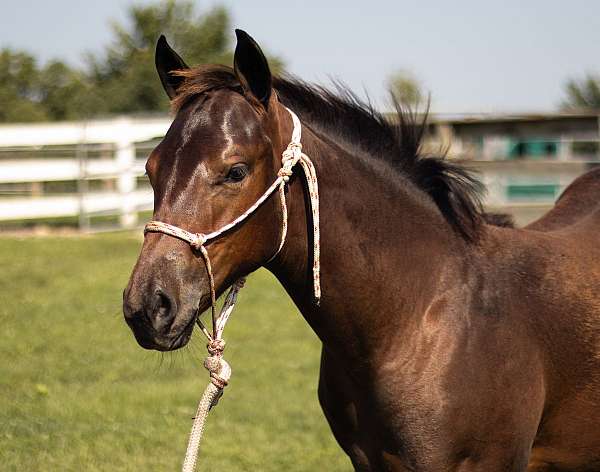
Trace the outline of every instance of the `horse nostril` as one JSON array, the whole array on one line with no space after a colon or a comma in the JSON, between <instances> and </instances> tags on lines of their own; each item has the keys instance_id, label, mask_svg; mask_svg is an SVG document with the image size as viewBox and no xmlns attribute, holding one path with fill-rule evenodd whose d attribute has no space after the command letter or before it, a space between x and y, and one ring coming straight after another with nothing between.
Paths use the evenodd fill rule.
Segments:
<instances>
[{"instance_id":1,"label":"horse nostril","mask_svg":"<svg viewBox=\"0 0 600 472\"><path fill-rule=\"evenodd\" d=\"M171 310L171 302L168 296L161 291L159 289L156 294L156 299L157 297L155 308L156 316L162 316L160 317L168 316Z\"/></svg>"},{"instance_id":2,"label":"horse nostril","mask_svg":"<svg viewBox=\"0 0 600 472\"><path fill-rule=\"evenodd\" d=\"M147 314L155 330L160 332L168 327L173 320L176 312L175 305L171 297L166 293L160 289L156 289L153 299L152 307Z\"/></svg>"}]
</instances>

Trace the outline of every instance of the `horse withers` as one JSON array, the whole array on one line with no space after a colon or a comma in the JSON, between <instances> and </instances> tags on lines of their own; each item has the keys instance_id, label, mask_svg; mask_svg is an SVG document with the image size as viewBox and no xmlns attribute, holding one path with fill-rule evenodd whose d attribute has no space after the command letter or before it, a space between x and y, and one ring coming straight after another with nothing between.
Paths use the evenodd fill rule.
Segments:
<instances>
[{"instance_id":1,"label":"horse withers","mask_svg":"<svg viewBox=\"0 0 600 472\"><path fill-rule=\"evenodd\" d=\"M478 199L480 184L457 164L418 153L423 127L398 107L397 123L392 123L346 89L334 92L293 79L273 77L259 46L239 29L233 69L214 65L189 68L161 37L156 50L157 71L176 113L171 127L145 165L155 194L154 219L197 233L208 233L236 219L275 181L292 131L292 120L284 105L299 115L303 127L302 147L315 166L319 184L321 296L319 304L313 295L313 225L306 179L295 172L287 186L287 238L278 253L283 215L278 200L273 196L240 225L207 244L217 295L241 277L264 265L275 274L323 344L318 396L333 433L357 470L430 471L600 471L600 250L596 244L600 215L588 202L582 222L556 223L568 209L552 217L554 227L511 228L486 224ZM148 233L124 295L124 316L142 347L163 350L177 349L188 343L197 315L211 305L210 286L203 262L188 244L164 234ZM597 202L598 191L582 192Z\"/></svg>"}]
</instances>

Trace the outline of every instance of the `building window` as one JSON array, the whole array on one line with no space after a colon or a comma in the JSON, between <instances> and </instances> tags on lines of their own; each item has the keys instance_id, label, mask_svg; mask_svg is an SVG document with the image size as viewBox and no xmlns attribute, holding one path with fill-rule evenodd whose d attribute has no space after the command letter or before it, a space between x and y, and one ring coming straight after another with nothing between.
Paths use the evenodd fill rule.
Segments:
<instances>
[{"instance_id":1,"label":"building window","mask_svg":"<svg viewBox=\"0 0 600 472\"><path fill-rule=\"evenodd\" d=\"M553 158L557 156L560 143L556 141L544 139L530 139L526 140L509 140L508 157L510 159L520 159L525 158L536 159Z\"/></svg>"},{"instance_id":2,"label":"building window","mask_svg":"<svg viewBox=\"0 0 600 472\"><path fill-rule=\"evenodd\" d=\"M531 184L510 184L506 186L507 198L510 201L519 201L523 202L532 201L554 201L560 190L559 185L549 183L537 184L533 183Z\"/></svg>"}]
</instances>

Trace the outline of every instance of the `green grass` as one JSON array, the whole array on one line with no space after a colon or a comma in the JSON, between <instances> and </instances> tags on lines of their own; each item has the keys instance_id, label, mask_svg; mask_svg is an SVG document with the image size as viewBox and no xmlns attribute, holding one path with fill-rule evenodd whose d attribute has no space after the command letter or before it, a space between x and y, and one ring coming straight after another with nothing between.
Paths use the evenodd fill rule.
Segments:
<instances>
[{"instance_id":1,"label":"green grass","mask_svg":"<svg viewBox=\"0 0 600 472\"><path fill-rule=\"evenodd\" d=\"M189 348L165 355L139 348L121 316L121 294L140 247L140 240L128 235L108 235L73 238L0 238L0 409L0 469L10 471L172 471L180 468L195 407L208 379L201 363L205 353L203 340L196 333ZM267 471L350 470L350 464L334 441L318 405L316 393L319 359L319 342L270 274L262 270L251 276L226 331L227 346L226 356L233 368L233 377L218 407L210 413L200 458L200 471Z\"/></svg>"}]
</instances>

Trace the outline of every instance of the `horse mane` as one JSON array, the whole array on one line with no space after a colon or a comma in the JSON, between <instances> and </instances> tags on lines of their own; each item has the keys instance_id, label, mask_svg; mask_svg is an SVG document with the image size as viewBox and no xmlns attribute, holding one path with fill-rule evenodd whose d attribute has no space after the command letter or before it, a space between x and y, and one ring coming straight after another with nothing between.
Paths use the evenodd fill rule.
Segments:
<instances>
[{"instance_id":1,"label":"horse mane","mask_svg":"<svg viewBox=\"0 0 600 472\"><path fill-rule=\"evenodd\" d=\"M427 123L427 115L420 121L415 113L405 109L392 97L395 111L393 118L378 111L370 103L362 100L345 86L337 82L333 90L286 76L273 78L273 86L281 102L295 111L303 121L324 134L343 148L351 151L358 149L372 158L386 161L393 170L405 176L432 199L450 225L468 241L476 240L483 220L480 197L484 186L466 169L447 160L444 154L437 156L426 155L420 150ZM227 89L243 93L241 86L231 67L219 65L203 65L198 67L173 72L184 79L171 103L175 112L195 97L212 90Z\"/></svg>"}]
</instances>

